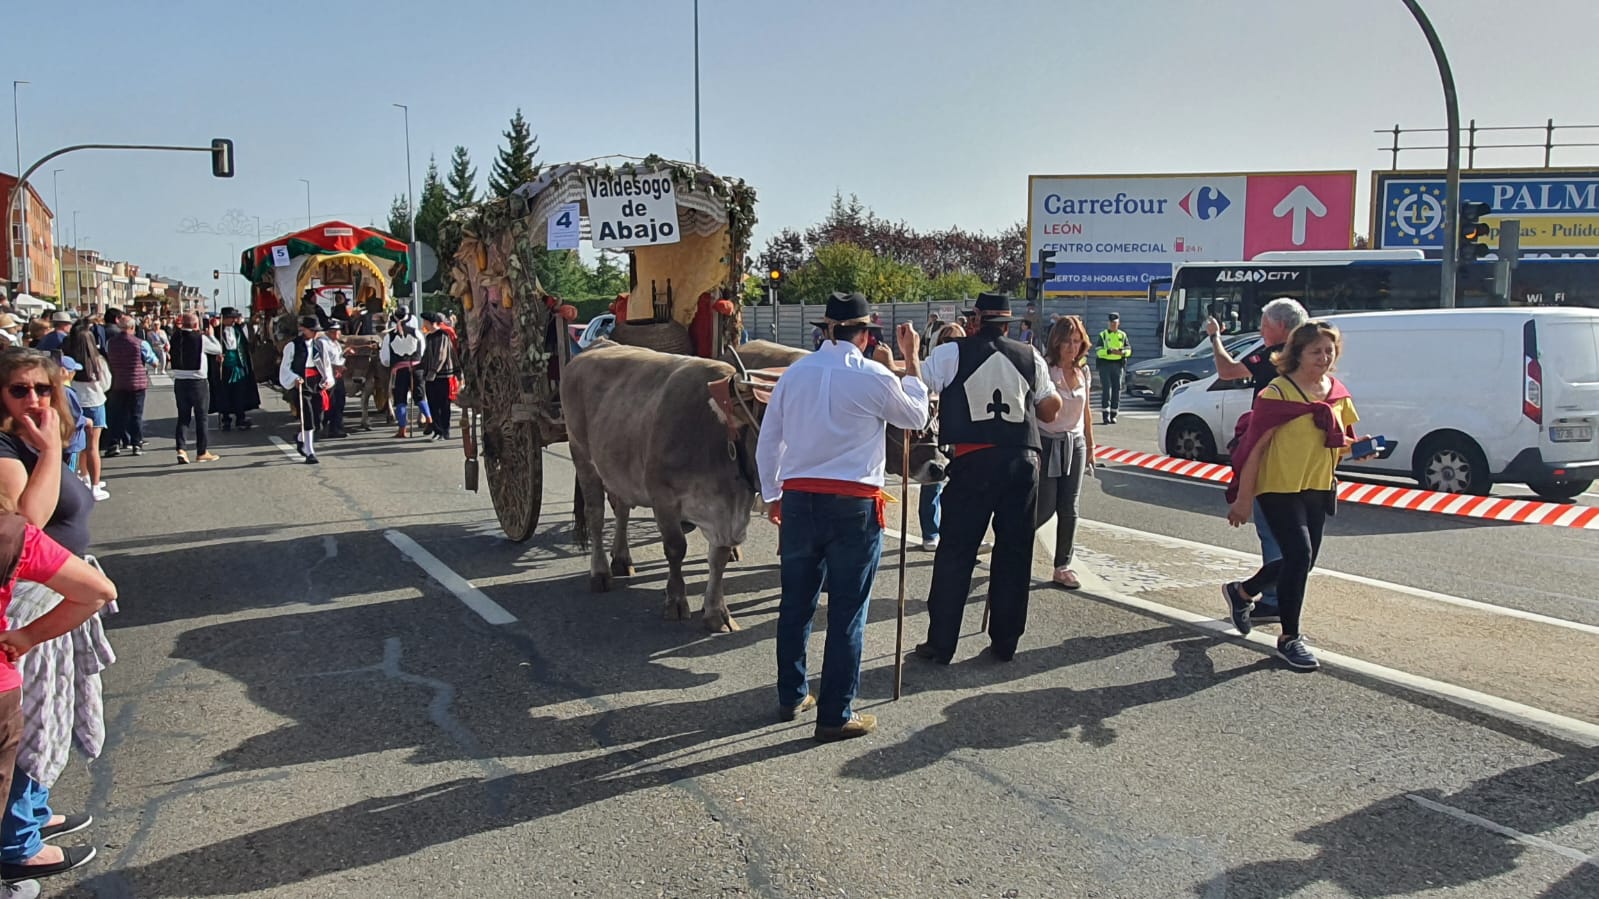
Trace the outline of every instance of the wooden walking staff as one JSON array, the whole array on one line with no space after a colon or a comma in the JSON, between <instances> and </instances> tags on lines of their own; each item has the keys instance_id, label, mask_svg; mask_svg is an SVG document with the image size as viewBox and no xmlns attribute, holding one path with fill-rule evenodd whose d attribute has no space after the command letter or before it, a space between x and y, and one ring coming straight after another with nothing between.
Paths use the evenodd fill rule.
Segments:
<instances>
[{"instance_id":1,"label":"wooden walking staff","mask_svg":"<svg viewBox=\"0 0 1599 899\"><path fill-rule=\"evenodd\" d=\"M908 473L910 466L910 456L911 438L910 433L902 430L902 477L900 543L898 566L898 587L896 645L894 679L894 700L900 700L902 693L902 676L904 656L903 648L906 608L906 546L908 542Z\"/></svg>"}]
</instances>

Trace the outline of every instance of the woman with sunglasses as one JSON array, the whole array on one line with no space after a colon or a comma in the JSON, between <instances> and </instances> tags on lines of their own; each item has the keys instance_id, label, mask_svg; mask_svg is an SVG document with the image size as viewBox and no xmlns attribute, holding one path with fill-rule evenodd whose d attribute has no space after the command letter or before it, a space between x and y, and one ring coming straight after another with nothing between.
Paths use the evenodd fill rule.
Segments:
<instances>
[{"instance_id":1,"label":"woman with sunglasses","mask_svg":"<svg viewBox=\"0 0 1599 899\"><path fill-rule=\"evenodd\" d=\"M25 719L6 811L0 819L0 879L8 880L60 873L80 866L93 857L92 849L64 849L42 842L89 826L89 817L54 815L48 805L49 787L62 772L75 736L90 756L97 756L104 733L98 680L100 671L114 659L97 614L78 626L78 633L58 636L31 649L20 666L26 707L50 712ZM85 483L64 472L63 448L73 428L63 372L48 353L20 348L0 351L0 509L14 509L79 561L86 555L90 541L88 520L95 501ZM64 597L46 584L31 580L17 580L6 616L14 629L51 619Z\"/></svg>"},{"instance_id":2,"label":"woman with sunglasses","mask_svg":"<svg viewBox=\"0 0 1599 899\"><path fill-rule=\"evenodd\" d=\"M1069 590L1080 589L1080 580L1070 566L1074 555L1074 543L1079 514L1079 499L1085 474L1093 467L1094 442L1089 405L1090 375L1086 360L1091 346L1086 328L1077 316L1064 316L1051 325L1046 342L1045 359L1049 366L1050 376L1063 400L1063 408L1053 421L1038 423L1043 446L1036 512L1036 522L1040 527L1052 515L1056 517L1056 542L1053 560L1053 583Z\"/></svg>"}]
</instances>

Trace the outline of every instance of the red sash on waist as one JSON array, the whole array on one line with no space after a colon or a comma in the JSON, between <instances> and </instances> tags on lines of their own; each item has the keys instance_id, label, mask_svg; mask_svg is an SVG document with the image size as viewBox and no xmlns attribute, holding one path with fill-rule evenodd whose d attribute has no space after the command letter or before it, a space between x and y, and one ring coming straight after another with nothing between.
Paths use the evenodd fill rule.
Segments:
<instances>
[{"instance_id":1,"label":"red sash on waist","mask_svg":"<svg viewBox=\"0 0 1599 899\"><path fill-rule=\"evenodd\" d=\"M318 391L321 403L321 411L326 412L330 410L331 406L331 399L329 389L325 384L321 384L322 380L322 372L317 368L313 366L307 368L305 372L305 379L308 383L312 378L316 378L321 385Z\"/></svg>"},{"instance_id":2,"label":"red sash on waist","mask_svg":"<svg viewBox=\"0 0 1599 899\"><path fill-rule=\"evenodd\" d=\"M983 443L970 443L966 444L954 444L953 449L955 459L967 454L973 452L994 447L996 445Z\"/></svg>"},{"instance_id":3,"label":"red sash on waist","mask_svg":"<svg viewBox=\"0 0 1599 899\"><path fill-rule=\"evenodd\" d=\"M858 482L816 478L799 478L786 480L781 485L784 491L874 499L877 520L880 527L886 528L885 507L888 497L881 488L868 484Z\"/></svg>"}]
</instances>

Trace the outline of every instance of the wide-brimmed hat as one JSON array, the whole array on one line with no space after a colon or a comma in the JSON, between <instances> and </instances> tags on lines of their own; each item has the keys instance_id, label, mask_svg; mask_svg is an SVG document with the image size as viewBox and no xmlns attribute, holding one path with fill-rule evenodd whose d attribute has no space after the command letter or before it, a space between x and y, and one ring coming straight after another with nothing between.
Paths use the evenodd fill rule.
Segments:
<instances>
[{"instance_id":1,"label":"wide-brimmed hat","mask_svg":"<svg viewBox=\"0 0 1599 899\"><path fill-rule=\"evenodd\" d=\"M60 324L64 323L69 324L73 323L74 319L71 314L63 310L58 310L51 315L50 320L51 324Z\"/></svg>"},{"instance_id":2,"label":"wide-brimmed hat","mask_svg":"<svg viewBox=\"0 0 1599 899\"><path fill-rule=\"evenodd\" d=\"M327 325L325 330L330 332L335 331L342 331L342 323L337 319L331 319Z\"/></svg>"},{"instance_id":3,"label":"wide-brimmed hat","mask_svg":"<svg viewBox=\"0 0 1599 899\"><path fill-rule=\"evenodd\" d=\"M435 325L445 323L447 320L443 314L432 311L421 313L420 318Z\"/></svg>"},{"instance_id":4,"label":"wide-brimmed hat","mask_svg":"<svg viewBox=\"0 0 1599 899\"><path fill-rule=\"evenodd\" d=\"M299 327L312 330L318 331L322 330L319 319L315 316L304 316L299 319Z\"/></svg>"},{"instance_id":5,"label":"wide-brimmed hat","mask_svg":"<svg viewBox=\"0 0 1599 899\"><path fill-rule=\"evenodd\" d=\"M220 311L220 316L223 318L236 317L241 317L240 311L234 307L229 306L227 307L223 307Z\"/></svg>"},{"instance_id":6,"label":"wide-brimmed hat","mask_svg":"<svg viewBox=\"0 0 1599 899\"><path fill-rule=\"evenodd\" d=\"M0 312L0 330L8 330L21 327L21 323L15 316L8 312Z\"/></svg>"},{"instance_id":7,"label":"wide-brimmed hat","mask_svg":"<svg viewBox=\"0 0 1599 899\"><path fill-rule=\"evenodd\" d=\"M823 320L812 321L813 326L826 329L837 326L870 324L871 316L869 304L864 294L857 292L853 293L833 292L827 302Z\"/></svg>"},{"instance_id":8,"label":"wide-brimmed hat","mask_svg":"<svg viewBox=\"0 0 1599 899\"><path fill-rule=\"evenodd\" d=\"M1011 313L1012 298L1008 294L993 292L984 292L979 295L974 306L974 311L982 315L982 322L1007 323L1015 320Z\"/></svg>"}]
</instances>

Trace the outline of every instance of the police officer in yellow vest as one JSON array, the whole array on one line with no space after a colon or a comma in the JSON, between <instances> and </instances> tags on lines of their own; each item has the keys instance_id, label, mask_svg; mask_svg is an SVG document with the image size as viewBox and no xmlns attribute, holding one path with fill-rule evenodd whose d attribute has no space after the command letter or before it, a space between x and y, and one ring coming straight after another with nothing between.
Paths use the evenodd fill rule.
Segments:
<instances>
[{"instance_id":1,"label":"police officer in yellow vest","mask_svg":"<svg viewBox=\"0 0 1599 899\"><path fill-rule=\"evenodd\" d=\"M1107 330L1100 331L1097 352L1097 368L1101 389L1102 424L1111 424L1116 422L1124 379L1125 362L1131 354L1131 346L1127 334L1120 330L1119 314L1109 313Z\"/></svg>"}]
</instances>

